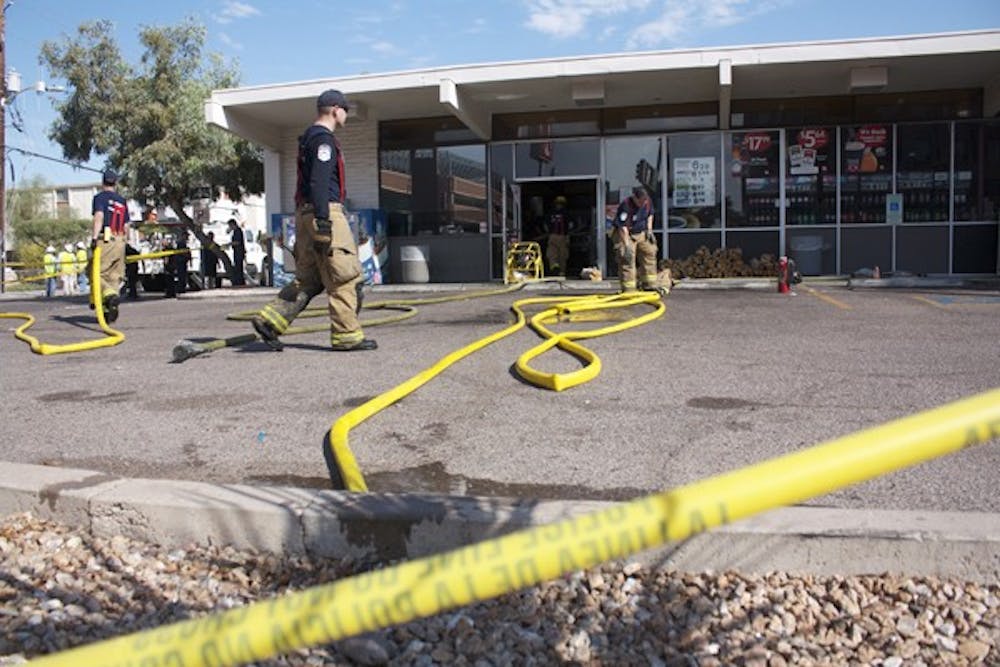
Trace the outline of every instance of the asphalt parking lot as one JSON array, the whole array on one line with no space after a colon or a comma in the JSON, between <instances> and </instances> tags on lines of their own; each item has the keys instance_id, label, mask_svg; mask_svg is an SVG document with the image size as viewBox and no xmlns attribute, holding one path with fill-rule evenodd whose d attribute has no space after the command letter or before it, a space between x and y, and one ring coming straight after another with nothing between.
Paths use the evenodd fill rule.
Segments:
<instances>
[{"instance_id":1,"label":"asphalt parking lot","mask_svg":"<svg viewBox=\"0 0 1000 667\"><path fill-rule=\"evenodd\" d=\"M350 443L371 490L554 499L622 499L678 485L763 460L1000 386L1000 293L993 291L906 289L845 289L842 282L800 285L793 296L768 291L677 289L668 297L666 316L647 325L587 343L602 358L603 370L594 381L558 394L525 384L511 372L512 363L539 338L528 329L485 348L352 431ZM220 350L180 363L171 363L171 349L182 338L224 337L250 331L248 323L227 320L225 315L260 306L274 291L250 289L167 300L156 295L124 304L118 325L126 342L109 349L47 357L35 355L11 334L19 321L0 320L1 459L8 461L97 470L120 476L326 488L328 484L321 448L326 430L344 412L408 379L457 348L507 325L516 293L423 306L415 319L367 330L381 345L376 352L341 354L328 352L324 333L288 337L285 352L273 353L261 343ZM837 507L997 512L1000 443L996 442L818 498L808 504ZM0 301L0 311L30 311L39 321L28 333L55 344L100 336L84 299L8 298ZM554 351L536 365L549 371L576 368L575 360ZM422 294L378 289L367 302ZM449 293L450 286L437 286L431 297Z\"/></svg>"}]
</instances>

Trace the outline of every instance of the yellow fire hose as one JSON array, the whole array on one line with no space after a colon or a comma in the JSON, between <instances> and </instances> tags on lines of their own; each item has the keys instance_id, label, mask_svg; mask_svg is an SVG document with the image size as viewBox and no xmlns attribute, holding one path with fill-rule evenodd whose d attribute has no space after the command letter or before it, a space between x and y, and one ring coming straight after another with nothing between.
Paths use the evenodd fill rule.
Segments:
<instances>
[{"instance_id":1,"label":"yellow fire hose","mask_svg":"<svg viewBox=\"0 0 1000 667\"><path fill-rule=\"evenodd\" d=\"M125 340L124 334L108 325L105 319L101 290L100 277L101 248L95 247L90 267L91 300L95 305L95 310L99 327L107 335L103 338L80 342L65 344L56 344L44 343L25 332L35 323L35 318L31 314L22 312L0 312L0 318L17 319L23 319L27 321L16 329L14 335L19 339L29 344L32 351L42 355L49 355L85 351L117 345Z\"/></svg>"},{"instance_id":2,"label":"yellow fire hose","mask_svg":"<svg viewBox=\"0 0 1000 667\"><path fill-rule=\"evenodd\" d=\"M536 304L556 304L532 317L531 326L546 338L544 342L525 353L516 361L515 368L521 377L538 386L558 391L590 380L600 372L600 360L592 351L576 343L574 339L602 336L642 324L663 315L665 308L658 294L653 292L606 295L539 297L518 300L511 307L516 316L515 322L509 326L450 353L433 365L409 379L346 413L333 423L328 436L329 448L324 447L324 455L333 486L359 492L369 490L348 443L349 431L380 411L415 391L458 361L487 346L520 330L525 324L524 307ZM579 312L629 307L642 304L655 306L652 312L625 322L589 331L580 331L554 334L543 324ZM528 362L554 347L558 347L586 362L584 367L568 374L542 373L530 367Z\"/></svg>"},{"instance_id":3,"label":"yellow fire hose","mask_svg":"<svg viewBox=\"0 0 1000 667\"><path fill-rule=\"evenodd\" d=\"M799 502L1000 437L1000 388L781 457L596 512L392 566L222 612L132 634L32 660L39 667L59 666L182 665L186 667L220 667L239 665L389 627L495 597L673 541L774 508Z\"/></svg>"},{"instance_id":4,"label":"yellow fire hose","mask_svg":"<svg viewBox=\"0 0 1000 667\"><path fill-rule=\"evenodd\" d=\"M363 328L385 325L399 322L416 316L418 312L416 306L425 305L492 296L522 289L524 283L496 289L482 290L446 296L390 300L364 304L363 310L384 310L399 311L399 314L376 318L361 319L361 324ZM261 339L256 333L247 333L227 338L211 338L205 341L196 341L189 339L183 339L172 349L172 359L176 364L191 358L217 349L244 345ZM290 327L283 336L329 331L329 323ZM298 319L314 317L328 317L327 307L307 307L299 314ZM236 321L249 321L259 310L248 310L229 314L226 319Z\"/></svg>"}]
</instances>

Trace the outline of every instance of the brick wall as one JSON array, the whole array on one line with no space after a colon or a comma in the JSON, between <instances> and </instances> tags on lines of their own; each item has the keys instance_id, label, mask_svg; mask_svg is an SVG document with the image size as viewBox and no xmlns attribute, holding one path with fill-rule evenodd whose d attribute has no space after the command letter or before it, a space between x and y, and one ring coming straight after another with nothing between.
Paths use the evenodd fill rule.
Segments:
<instances>
[{"instance_id":1,"label":"brick wall","mask_svg":"<svg viewBox=\"0 0 1000 667\"><path fill-rule=\"evenodd\" d=\"M375 208L378 206L378 137L376 120L361 121L351 118L345 128L341 128L337 133L344 153L349 209ZM282 212L289 213L294 212L294 198L296 179L297 139L303 128L281 137L281 174Z\"/></svg>"}]
</instances>

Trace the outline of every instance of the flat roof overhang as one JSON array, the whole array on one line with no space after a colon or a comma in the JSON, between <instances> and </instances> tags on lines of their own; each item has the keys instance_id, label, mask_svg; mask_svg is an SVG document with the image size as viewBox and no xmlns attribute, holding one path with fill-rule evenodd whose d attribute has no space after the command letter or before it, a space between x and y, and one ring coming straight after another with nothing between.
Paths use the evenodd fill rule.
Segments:
<instances>
[{"instance_id":1,"label":"flat roof overhang","mask_svg":"<svg viewBox=\"0 0 1000 667\"><path fill-rule=\"evenodd\" d=\"M865 39L650 52L470 65L216 90L205 104L206 121L276 151L284 130L303 127L314 119L316 98L325 88L340 88L355 106L352 115L380 121L454 115L485 140L489 140L493 115L586 107L609 107L718 101L721 121L727 128L730 100L843 95L862 90L851 88L852 70L868 69L885 82L865 90L886 93L923 90L1000 87L1000 29L967 32Z\"/></svg>"}]
</instances>

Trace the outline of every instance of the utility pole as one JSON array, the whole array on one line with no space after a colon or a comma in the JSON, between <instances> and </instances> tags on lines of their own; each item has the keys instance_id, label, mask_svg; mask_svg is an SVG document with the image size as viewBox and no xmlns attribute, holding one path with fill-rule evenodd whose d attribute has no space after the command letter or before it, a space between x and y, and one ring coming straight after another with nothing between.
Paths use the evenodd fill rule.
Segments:
<instances>
[{"instance_id":1,"label":"utility pole","mask_svg":"<svg viewBox=\"0 0 1000 667\"><path fill-rule=\"evenodd\" d=\"M6 184L5 177L7 162L5 127L6 120L7 84L5 48L5 14L6 4L4 0L0 0L0 294L5 293L6 271Z\"/></svg>"}]
</instances>

